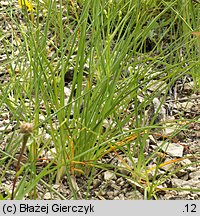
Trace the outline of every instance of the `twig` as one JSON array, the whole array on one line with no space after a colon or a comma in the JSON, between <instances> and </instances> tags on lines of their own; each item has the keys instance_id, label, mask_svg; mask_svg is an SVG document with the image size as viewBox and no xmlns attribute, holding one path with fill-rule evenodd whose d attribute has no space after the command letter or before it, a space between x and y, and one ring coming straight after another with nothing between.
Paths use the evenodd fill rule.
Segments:
<instances>
[{"instance_id":1,"label":"twig","mask_svg":"<svg viewBox=\"0 0 200 216\"><path fill-rule=\"evenodd\" d=\"M20 152L20 154L17 162L16 171L15 177L13 181L13 185L12 189L11 200L15 199L14 198L14 193L16 182L17 182L18 174L17 174L19 170L20 164L22 157L23 154L26 146L26 144L30 135L31 132L32 134L33 128L33 124L31 123L22 123L20 127L20 132L24 134L23 136L22 145Z\"/></svg>"}]
</instances>

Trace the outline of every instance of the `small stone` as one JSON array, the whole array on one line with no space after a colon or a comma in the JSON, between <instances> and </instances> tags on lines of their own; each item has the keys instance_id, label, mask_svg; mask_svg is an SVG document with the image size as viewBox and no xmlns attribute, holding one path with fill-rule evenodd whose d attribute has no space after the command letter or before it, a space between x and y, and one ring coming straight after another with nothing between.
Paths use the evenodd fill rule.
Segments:
<instances>
[{"instance_id":1,"label":"small stone","mask_svg":"<svg viewBox=\"0 0 200 216\"><path fill-rule=\"evenodd\" d=\"M47 142L51 139L51 135L47 133L43 133L45 134L42 136L44 141Z\"/></svg>"},{"instance_id":2,"label":"small stone","mask_svg":"<svg viewBox=\"0 0 200 216\"><path fill-rule=\"evenodd\" d=\"M54 184L52 187L57 190L59 189L60 185L61 184Z\"/></svg>"},{"instance_id":3,"label":"small stone","mask_svg":"<svg viewBox=\"0 0 200 216\"><path fill-rule=\"evenodd\" d=\"M129 171L127 169L124 164L120 164L119 167L120 165L119 172L124 175L128 175Z\"/></svg>"},{"instance_id":4,"label":"small stone","mask_svg":"<svg viewBox=\"0 0 200 216\"><path fill-rule=\"evenodd\" d=\"M1 4L3 6L7 6L11 3L8 1L2 1Z\"/></svg>"},{"instance_id":5,"label":"small stone","mask_svg":"<svg viewBox=\"0 0 200 216\"><path fill-rule=\"evenodd\" d=\"M188 93L188 94L193 92L194 88L194 82L188 82L190 83L185 83L183 87L183 91L186 93Z\"/></svg>"},{"instance_id":6,"label":"small stone","mask_svg":"<svg viewBox=\"0 0 200 216\"><path fill-rule=\"evenodd\" d=\"M109 197L112 196L113 196L114 192L112 191L108 191L107 194Z\"/></svg>"},{"instance_id":7,"label":"small stone","mask_svg":"<svg viewBox=\"0 0 200 216\"><path fill-rule=\"evenodd\" d=\"M188 180L187 171L184 169L180 169L182 170L178 170L175 174L177 177L182 179L183 180Z\"/></svg>"},{"instance_id":8,"label":"small stone","mask_svg":"<svg viewBox=\"0 0 200 216\"><path fill-rule=\"evenodd\" d=\"M115 184L111 184L111 187L116 190L119 191L121 190L121 187Z\"/></svg>"},{"instance_id":9,"label":"small stone","mask_svg":"<svg viewBox=\"0 0 200 216\"><path fill-rule=\"evenodd\" d=\"M12 131L12 126L10 125L8 126L4 126L0 127L0 132L8 133Z\"/></svg>"},{"instance_id":10,"label":"small stone","mask_svg":"<svg viewBox=\"0 0 200 216\"><path fill-rule=\"evenodd\" d=\"M93 184L93 188L95 189L101 185L101 181L98 179L94 179Z\"/></svg>"},{"instance_id":11,"label":"small stone","mask_svg":"<svg viewBox=\"0 0 200 216\"><path fill-rule=\"evenodd\" d=\"M190 150L193 152L200 152L200 146L198 142L196 144L195 142L190 146Z\"/></svg>"},{"instance_id":12,"label":"small stone","mask_svg":"<svg viewBox=\"0 0 200 216\"><path fill-rule=\"evenodd\" d=\"M157 143L159 145L157 146L162 146L161 149L169 155L173 157L181 157L183 156L183 152L184 148L183 146L177 143L173 143L165 142L164 145L162 141Z\"/></svg>"},{"instance_id":13,"label":"small stone","mask_svg":"<svg viewBox=\"0 0 200 216\"><path fill-rule=\"evenodd\" d=\"M125 188L120 191L125 194L128 190L129 189Z\"/></svg>"},{"instance_id":14,"label":"small stone","mask_svg":"<svg viewBox=\"0 0 200 216\"><path fill-rule=\"evenodd\" d=\"M71 89L65 86L64 89L64 93L67 98L71 95Z\"/></svg>"},{"instance_id":15,"label":"small stone","mask_svg":"<svg viewBox=\"0 0 200 216\"><path fill-rule=\"evenodd\" d=\"M189 180L189 176L188 172L183 176L181 176L182 181L183 180L187 180L185 181Z\"/></svg>"},{"instance_id":16,"label":"small stone","mask_svg":"<svg viewBox=\"0 0 200 216\"><path fill-rule=\"evenodd\" d=\"M124 194L119 194L119 199L121 200L125 200L125 198Z\"/></svg>"},{"instance_id":17,"label":"small stone","mask_svg":"<svg viewBox=\"0 0 200 216\"><path fill-rule=\"evenodd\" d=\"M103 196L107 193L105 191L101 191L100 190L99 195Z\"/></svg>"},{"instance_id":18,"label":"small stone","mask_svg":"<svg viewBox=\"0 0 200 216\"><path fill-rule=\"evenodd\" d=\"M100 174L98 175L98 179L102 181L103 180L103 176L104 175Z\"/></svg>"},{"instance_id":19,"label":"small stone","mask_svg":"<svg viewBox=\"0 0 200 216\"><path fill-rule=\"evenodd\" d=\"M194 105L194 103L192 102L187 102L189 101L181 103L182 108L186 111L189 112L190 112L192 108Z\"/></svg>"},{"instance_id":20,"label":"small stone","mask_svg":"<svg viewBox=\"0 0 200 216\"><path fill-rule=\"evenodd\" d=\"M186 158L187 159L185 159L181 161L180 162L181 166L186 166L185 169L188 173L189 170L189 172L196 171L196 168L192 165L192 161L191 160Z\"/></svg>"},{"instance_id":21,"label":"small stone","mask_svg":"<svg viewBox=\"0 0 200 216\"><path fill-rule=\"evenodd\" d=\"M120 191L118 190L114 190L114 194L113 192L114 197L118 196Z\"/></svg>"},{"instance_id":22,"label":"small stone","mask_svg":"<svg viewBox=\"0 0 200 216\"><path fill-rule=\"evenodd\" d=\"M125 183L124 186L126 188L130 187L129 186L129 183Z\"/></svg>"},{"instance_id":23,"label":"small stone","mask_svg":"<svg viewBox=\"0 0 200 216\"><path fill-rule=\"evenodd\" d=\"M125 182L123 179L120 183L119 181L119 185L121 186L124 186Z\"/></svg>"},{"instance_id":24,"label":"small stone","mask_svg":"<svg viewBox=\"0 0 200 216\"><path fill-rule=\"evenodd\" d=\"M175 179L175 178L171 180L172 184L172 187L178 188L177 187L179 188L182 187L186 187L188 185L188 181L183 180L179 179Z\"/></svg>"},{"instance_id":25,"label":"small stone","mask_svg":"<svg viewBox=\"0 0 200 216\"><path fill-rule=\"evenodd\" d=\"M116 182L116 183L120 183L120 182L124 181L122 177L121 177L117 179Z\"/></svg>"},{"instance_id":26,"label":"small stone","mask_svg":"<svg viewBox=\"0 0 200 216\"><path fill-rule=\"evenodd\" d=\"M164 133L164 135L169 135L174 133L177 129L177 125L175 124L167 123L163 125L165 127L163 131Z\"/></svg>"},{"instance_id":27,"label":"small stone","mask_svg":"<svg viewBox=\"0 0 200 216\"><path fill-rule=\"evenodd\" d=\"M9 112L3 112L5 113L1 113L1 117L5 120L8 120L9 118Z\"/></svg>"},{"instance_id":28,"label":"small stone","mask_svg":"<svg viewBox=\"0 0 200 216\"><path fill-rule=\"evenodd\" d=\"M116 176L113 172L107 171L105 172L104 173L104 179L105 181L109 181L116 178Z\"/></svg>"},{"instance_id":29,"label":"small stone","mask_svg":"<svg viewBox=\"0 0 200 216\"><path fill-rule=\"evenodd\" d=\"M42 114L39 115L39 119L42 123L42 121L45 121L45 116Z\"/></svg>"},{"instance_id":30,"label":"small stone","mask_svg":"<svg viewBox=\"0 0 200 216\"><path fill-rule=\"evenodd\" d=\"M51 193L49 192L47 192L44 196L44 200L48 200L52 199Z\"/></svg>"},{"instance_id":31,"label":"small stone","mask_svg":"<svg viewBox=\"0 0 200 216\"><path fill-rule=\"evenodd\" d=\"M53 160L56 154L56 148L54 148L50 149L46 154L46 157L51 160Z\"/></svg>"},{"instance_id":32,"label":"small stone","mask_svg":"<svg viewBox=\"0 0 200 216\"><path fill-rule=\"evenodd\" d=\"M199 180L200 180L200 170L199 170L195 172L191 172L189 175L190 179Z\"/></svg>"},{"instance_id":33,"label":"small stone","mask_svg":"<svg viewBox=\"0 0 200 216\"><path fill-rule=\"evenodd\" d=\"M5 125L10 124L10 120L9 119L5 119L4 121L3 119L3 122Z\"/></svg>"},{"instance_id":34,"label":"small stone","mask_svg":"<svg viewBox=\"0 0 200 216\"><path fill-rule=\"evenodd\" d=\"M167 86L166 82L161 80L158 81L156 80L157 81L153 80L151 81L150 81L148 86L148 90L153 91L158 91L159 88L159 90L162 89L162 93L164 94L167 90L168 89Z\"/></svg>"},{"instance_id":35,"label":"small stone","mask_svg":"<svg viewBox=\"0 0 200 216\"><path fill-rule=\"evenodd\" d=\"M126 198L129 200L143 200L144 198L142 194L137 190L129 192L126 193Z\"/></svg>"},{"instance_id":36,"label":"small stone","mask_svg":"<svg viewBox=\"0 0 200 216\"><path fill-rule=\"evenodd\" d=\"M125 163L126 161L127 166L123 163L121 162L118 164L119 168L119 172L124 175L128 175L129 174L131 170L130 170L132 167L132 163L129 158L125 158Z\"/></svg>"}]
</instances>

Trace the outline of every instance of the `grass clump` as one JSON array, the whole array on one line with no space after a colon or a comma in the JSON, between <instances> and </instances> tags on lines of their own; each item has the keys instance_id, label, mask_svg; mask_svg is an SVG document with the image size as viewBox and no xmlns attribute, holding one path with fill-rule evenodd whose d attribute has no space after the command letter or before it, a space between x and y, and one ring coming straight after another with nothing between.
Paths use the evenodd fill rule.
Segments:
<instances>
[{"instance_id":1,"label":"grass clump","mask_svg":"<svg viewBox=\"0 0 200 216\"><path fill-rule=\"evenodd\" d=\"M53 177L57 183L61 182L63 175L67 175L74 199L78 198L77 188L74 176L86 175L92 178L95 168L106 170L114 167L100 163L100 159L109 152L113 152L132 175L124 176L131 179L148 193L148 199L155 195L157 188L148 178L147 165L156 154L159 149L146 158L145 153L148 138L151 133L160 133L165 127L165 122L155 122L171 88L177 80L189 74L194 78L197 90L200 84L196 68L198 67L197 49L191 36L193 30L198 31L196 23L197 10L189 3L185 3L183 8L178 1L123 1L98 1L94 0L76 1L42 1L37 0L23 2L29 8L16 9L11 5L4 12L12 26L9 33L12 37L12 41L2 36L2 41L8 62L3 62L9 73L9 81L1 87L0 108L6 107L13 114L12 119L18 126L21 121L34 122L34 132L27 146L28 158L25 167L24 176L17 188L16 198L22 198L28 192L31 198L37 198L37 184L40 180L47 188L51 188L52 180L45 184L43 179L54 172ZM2 164L8 159L11 163L20 143L20 139L15 129L9 140L8 149L3 154ZM43 151L51 152L52 159L49 164L44 167L40 173L37 172L37 159L43 156ZM156 98L159 98L161 102L150 118L145 114ZM132 167L128 166L124 159L118 154L120 150L132 163ZM137 163L132 160L135 156L139 157ZM30 181L26 183L25 178L29 174ZM190 21L188 14L195 14ZM153 86L157 87L152 91L148 90ZM14 146L13 151L8 150L10 146ZM30 9L30 4L34 6L34 10ZM74 71L70 78L70 70ZM63 198L62 194L58 194L59 198ZM6 128L1 137L6 133ZM116 174L120 175L117 170Z\"/></svg>"}]
</instances>

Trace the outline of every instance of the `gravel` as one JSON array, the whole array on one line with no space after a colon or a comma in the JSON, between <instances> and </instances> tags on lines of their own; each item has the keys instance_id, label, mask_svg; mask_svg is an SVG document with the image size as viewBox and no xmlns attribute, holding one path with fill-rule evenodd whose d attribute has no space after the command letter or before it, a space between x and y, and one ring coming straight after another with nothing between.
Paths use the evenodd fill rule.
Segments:
<instances>
[{"instance_id":1,"label":"gravel","mask_svg":"<svg viewBox=\"0 0 200 216\"><path fill-rule=\"evenodd\" d=\"M167 187L172 188L200 188L200 171L199 158L190 154L200 152L200 118L190 124L186 133L184 130L177 134L174 140L163 141L165 136L169 136L175 132L177 125L176 121L169 120L177 120L177 113L189 119L197 118L200 114L200 96L199 92L194 93L194 83L190 76L186 83L182 79L178 80L172 88L173 95L167 94L166 101L158 113L158 117L155 119L155 123L170 122L170 124L162 123L166 128L153 134L149 135L145 149L145 158L150 157L155 150L160 147L164 156L163 163L165 166L160 167L158 171L152 168L156 166L159 156L149 164L147 164L147 168L152 169L148 174L149 180L149 184L153 184L156 180L154 175L160 176L169 171L175 171L179 169L174 175L170 175L158 185L157 195L158 199L170 200L183 199L200 199L200 192L186 191L173 191L163 190ZM119 200L126 200L145 199L145 188L147 188L147 181L144 179L137 179L142 176L133 176L132 173L137 163L137 152L134 152L134 157L130 159L122 151L117 152L123 160L122 162L117 155L110 152L98 162L107 164L112 163L115 167L105 171L98 169L90 184L91 178L84 176L77 176L75 180L77 184L77 189L82 199ZM65 175L59 185L52 181L52 189L48 189L45 184L40 182L37 186L38 192L38 199L62 199L62 198L71 199L72 195L67 178ZM5 106L1 108L0 117L0 132L4 132L0 142L0 149L8 153L8 144L11 138L20 134L13 134L16 124L15 120L12 117L12 111ZM13 162L0 183L0 194L4 197L11 193L16 163ZM9 32L17 30L15 25L8 24L12 22L6 13L0 13L0 22L5 36L9 42L12 36ZM152 103L144 113L144 117L150 120L157 110L161 102L156 96ZM10 80L10 76L5 66L0 65L0 82L2 86L7 84ZM66 102L70 94L70 83L72 79L73 71L73 67L69 69L70 76L66 76L66 86L64 90L66 99ZM56 151L49 142L49 147L48 151L43 151L43 156L50 160L54 159L53 155ZM147 90L152 93L159 87L166 84L155 79ZM47 143L50 137L46 130L42 129L43 140ZM10 3L7 1L0 1L0 8L9 7ZM19 13L20 22L24 23L17 6L17 1L13 1L13 6ZM6 53L0 53L0 62L4 62L7 58ZM0 167L0 173L3 173L7 165L6 163ZM104 123L105 130L109 125L111 120L107 119ZM138 95L138 100L142 103L144 99L142 95ZM169 163L173 160L177 160L184 157L184 159L174 163ZM51 175L45 177L47 183L51 179ZM38 170L42 169L45 165L39 164ZM44 115L40 114L40 120L44 120ZM2 42L0 42L1 50L4 50ZM14 49L16 57L18 53L18 49ZM126 125L127 129L130 129L131 119L130 120L130 125ZM56 192L56 191L63 195L61 198ZM28 67L30 63L26 62L24 64ZM30 106L30 101L27 101L27 106ZM135 107L130 107L129 114L133 108ZM135 143L132 140L132 149ZM45 107L42 103L40 106L44 106L44 114L45 112ZM16 152L15 159L19 153L20 152ZM27 157L23 156L25 163ZM185 124L184 118L181 124ZM128 168L124 165L126 161ZM54 54L50 53L49 58ZM29 199L28 195L24 199ZM18 69L15 69L16 74ZM91 186L88 189L87 185ZM164 90L162 93L166 94ZM11 50L6 51L11 52Z\"/></svg>"}]
</instances>

